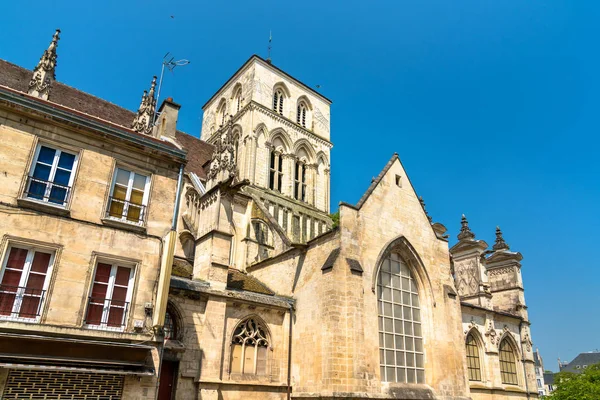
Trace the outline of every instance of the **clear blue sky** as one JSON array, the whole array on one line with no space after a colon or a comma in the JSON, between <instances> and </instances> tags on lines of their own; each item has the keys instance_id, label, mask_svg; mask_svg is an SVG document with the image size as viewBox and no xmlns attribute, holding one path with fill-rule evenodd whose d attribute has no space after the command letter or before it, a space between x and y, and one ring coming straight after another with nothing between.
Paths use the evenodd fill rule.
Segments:
<instances>
[{"instance_id":1,"label":"clear blue sky","mask_svg":"<svg viewBox=\"0 0 600 400\"><path fill-rule=\"evenodd\" d=\"M474 233L492 245L495 226L500 225L511 248L524 254L523 271L535 345L540 348L548 369L556 369L556 357L571 360L577 353L600 348L600 266L593 253L599 246L600 167L598 162L600 93L600 1L439 0L371 1L147 1L65 2L5 2L0 17L0 57L33 69L56 27L62 28L57 73L58 80L134 110L152 75L159 73L162 56L168 51L192 62L166 78L163 94L182 104L180 129L199 135L202 103L254 52L265 57L270 28L273 32L273 63L310 86L321 85L321 92L332 100L332 208L341 200L355 203L394 152L398 151L418 193L425 198L430 215L448 227L454 244L462 212L467 215Z\"/></svg>"}]
</instances>

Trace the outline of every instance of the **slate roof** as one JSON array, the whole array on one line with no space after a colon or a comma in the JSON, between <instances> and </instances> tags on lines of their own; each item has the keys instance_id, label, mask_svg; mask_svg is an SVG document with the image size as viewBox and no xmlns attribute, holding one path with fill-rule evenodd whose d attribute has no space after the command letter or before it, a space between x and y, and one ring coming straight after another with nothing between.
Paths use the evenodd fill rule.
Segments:
<instances>
[{"instance_id":1,"label":"slate roof","mask_svg":"<svg viewBox=\"0 0 600 400\"><path fill-rule=\"evenodd\" d=\"M565 367L561 368L561 372L565 371L570 372L579 373L583 372L584 368L591 365L600 363L600 352L589 352L587 353L581 353Z\"/></svg>"},{"instance_id":2,"label":"slate roof","mask_svg":"<svg viewBox=\"0 0 600 400\"><path fill-rule=\"evenodd\" d=\"M228 289L239 290L268 295L273 295L276 293L270 289L256 278L250 275L244 273L238 270L230 268L228 271L227 286Z\"/></svg>"},{"instance_id":3,"label":"slate roof","mask_svg":"<svg viewBox=\"0 0 600 400\"><path fill-rule=\"evenodd\" d=\"M554 373L545 373L543 374L544 382L547 385L553 385L554 383Z\"/></svg>"},{"instance_id":4,"label":"slate roof","mask_svg":"<svg viewBox=\"0 0 600 400\"><path fill-rule=\"evenodd\" d=\"M177 130L176 135L176 139L188 153L187 156L188 161L185 168L186 172L193 172L203 181L207 181L207 175L204 166L207 162L211 160L212 154L214 150L214 146L198 138Z\"/></svg>"},{"instance_id":5,"label":"slate roof","mask_svg":"<svg viewBox=\"0 0 600 400\"><path fill-rule=\"evenodd\" d=\"M332 269L340 253L340 248L334 248L329 255L321 268L322 271Z\"/></svg>"}]
</instances>

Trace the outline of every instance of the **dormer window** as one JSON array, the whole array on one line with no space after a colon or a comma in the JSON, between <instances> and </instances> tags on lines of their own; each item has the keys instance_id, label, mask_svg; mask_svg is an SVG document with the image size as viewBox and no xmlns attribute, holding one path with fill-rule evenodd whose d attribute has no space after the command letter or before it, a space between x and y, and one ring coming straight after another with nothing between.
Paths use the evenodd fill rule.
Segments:
<instances>
[{"instance_id":1,"label":"dormer window","mask_svg":"<svg viewBox=\"0 0 600 400\"><path fill-rule=\"evenodd\" d=\"M301 126L306 128L306 123L307 107L305 103L301 101L298 105L297 110L297 120L296 122Z\"/></svg>"},{"instance_id":2,"label":"dormer window","mask_svg":"<svg viewBox=\"0 0 600 400\"><path fill-rule=\"evenodd\" d=\"M274 93L273 100L273 110L281 115L283 115L284 94L282 90L280 89L276 89Z\"/></svg>"}]
</instances>

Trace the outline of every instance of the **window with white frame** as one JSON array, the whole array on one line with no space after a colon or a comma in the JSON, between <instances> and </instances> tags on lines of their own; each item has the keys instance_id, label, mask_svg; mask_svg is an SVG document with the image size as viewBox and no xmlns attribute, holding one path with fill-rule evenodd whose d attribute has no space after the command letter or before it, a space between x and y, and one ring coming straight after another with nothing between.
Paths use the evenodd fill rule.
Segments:
<instances>
[{"instance_id":1,"label":"window with white frame","mask_svg":"<svg viewBox=\"0 0 600 400\"><path fill-rule=\"evenodd\" d=\"M272 150L270 154L269 180L269 189L275 190L281 192L282 185L283 171L283 161L282 156L280 152L276 150Z\"/></svg>"},{"instance_id":2,"label":"window with white frame","mask_svg":"<svg viewBox=\"0 0 600 400\"><path fill-rule=\"evenodd\" d=\"M295 170L294 183L295 181L294 190L294 198L301 201L306 201L306 186L307 188L306 164L302 161L297 161L295 165Z\"/></svg>"},{"instance_id":3,"label":"window with white frame","mask_svg":"<svg viewBox=\"0 0 600 400\"><path fill-rule=\"evenodd\" d=\"M134 274L134 269L129 266L124 266L117 263L98 262L96 268L90 296L89 296L85 322L90 327L95 327L113 329L123 329L126 325L126 319L130 308Z\"/></svg>"},{"instance_id":4,"label":"window with white frame","mask_svg":"<svg viewBox=\"0 0 600 400\"><path fill-rule=\"evenodd\" d=\"M111 191L107 213L107 217L139 225L143 225L146 212L148 197L150 180L148 176L121 168L117 168L115 174Z\"/></svg>"},{"instance_id":5,"label":"window with white frame","mask_svg":"<svg viewBox=\"0 0 600 400\"><path fill-rule=\"evenodd\" d=\"M241 323L234 332L231 345L232 344L231 366L230 373L235 374L254 375L263 376L267 374L267 364L269 341L266 330L257 319L251 318Z\"/></svg>"},{"instance_id":6,"label":"window with white frame","mask_svg":"<svg viewBox=\"0 0 600 400\"><path fill-rule=\"evenodd\" d=\"M297 110L297 123L303 127L306 127L306 122L307 108L306 104L302 101L298 103Z\"/></svg>"},{"instance_id":7,"label":"window with white frame","mask_svg":"<svg viewBox=\"0 0 600 400\"><path fill-rule=\"evenodd\" d=\"M36 149L31 170L26 183L24 197L64 207L68 203L73 182L77 159L76 154L58 149L45 144L39 144Z\"/></svg>"},{"instance_id":8,"label":"window with white frame","mask_svg":"<svg viewBox=\"0 0 600 400\"><path fill-rule=\"evenodd\" d=\"M379 332L380 368L381 380L385 382L424 383L425 379L424 370L424 355L420 307L418 290L412 273L399 254L392 252L383 262L380 268L377 281L379 316Z\"/></svg>"},{"instance_id":9,"label":"window with white frame","mask_svg":"<svg viewBox=\"0 0 600 400\"><path fill-rule=\"evenodd\" d=\"M283 115L284 98L284 94L282 90L277 88L274 92L273 99L273 110L278 113L278 114Z\"/></svg>"},{"instance_id":10,"label":"window with white frame","mask_svg":"<svg viewBox=\"0 0 600 400\"><path fill-rule=\"evenodd\" d=\"M54 252L48 250L23 246L16 244L9 246L0 273L0 318L17 319L36 319L40 316L43 304L45 300L51 273L54 256Z\"/></svg>"}]
</instances>

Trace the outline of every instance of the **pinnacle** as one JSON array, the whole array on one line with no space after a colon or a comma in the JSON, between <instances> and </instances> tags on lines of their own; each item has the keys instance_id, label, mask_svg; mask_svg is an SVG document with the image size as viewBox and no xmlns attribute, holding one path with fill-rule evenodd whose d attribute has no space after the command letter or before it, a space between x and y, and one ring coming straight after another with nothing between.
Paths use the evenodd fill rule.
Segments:
<instances>
[{"instance_id":1,"label":"pinnacle","mask_svg":"<svg viewBox=\"0 0 600 400\"><path fill-rule=\"evenodd\" d=\"M459 233L456 237L460 240L468 239L467 240L471 239L471 240L475 238L475 234L470 230L466 216L462 213L461 224L461 228Z\"/></svg>"},{"instance_id":2,"label":"pinnacle","mask_svg":"<svg viewBox=\"0 0 600 400\"><path fill-rule=\"evenodd\" d=\"M495 243L492 247L494 251L509 250L510 248L508 244L505 241L503 237L503 233L498 225L496 228L496 239Z\"/></svg>"}]
</instances>

